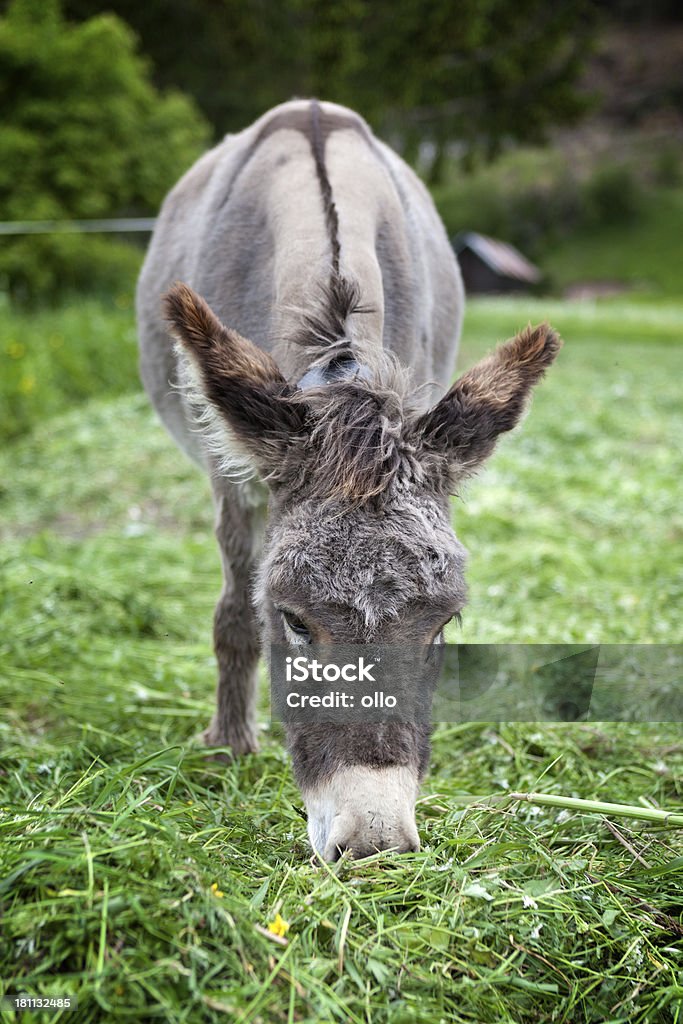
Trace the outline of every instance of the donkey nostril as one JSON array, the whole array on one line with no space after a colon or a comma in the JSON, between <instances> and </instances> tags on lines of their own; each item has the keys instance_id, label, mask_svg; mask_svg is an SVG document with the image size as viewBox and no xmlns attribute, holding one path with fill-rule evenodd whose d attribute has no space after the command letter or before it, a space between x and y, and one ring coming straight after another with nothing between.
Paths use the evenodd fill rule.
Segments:
<instances>
[{"instance_id":1,"label":"donkey nostril","mask_svg":"<svg viewBox=\"0 0 683 1024\"><path fill-rule=\"evenodd\" d=\"M398 842L389 840L376 842L353 839L335 844L328 844L325 853L325 859L329 862L337 862L345 852L349 852L356 861L371 857L380 852L407 853L419 851L420 845L419 838L408 836Z\"/></svg>"},{"instance_id":2,"label":"donkey nostril","mask_svg":"<svg viewBox=\"0 0 683 1024\"><path fill-rule=\"evenodd\" d=\"M325 852L325 859L329 862L338 862L345 853L350 854L354 860L359 860L374 855L381 849L375 845L369 845L365 842L353 840L328 843Z\"/></svg>"},{"instance_id":3,"label":"donkey nostril","mask_svg":"<svg viewBox=\"0 0 683 1024\"><path fill-rule=\"evenodd\" d=\"M387 843L383 848L393 852L401 854L418 852L420 849L420 843L418 837L405 836L403 839L392 844Z\"/></svg>"},{"instance_id":4,"label":"donkey nostril","mask_svg":"<svg viewBox=\"0 0 683 1024\"><path fill-rule=\"evenodd\" d=\"M373 844L357 843L350 848L353 858L357 860L361 860L374 855L381 851L382 848Z\"/></svg>"}]
</instances>

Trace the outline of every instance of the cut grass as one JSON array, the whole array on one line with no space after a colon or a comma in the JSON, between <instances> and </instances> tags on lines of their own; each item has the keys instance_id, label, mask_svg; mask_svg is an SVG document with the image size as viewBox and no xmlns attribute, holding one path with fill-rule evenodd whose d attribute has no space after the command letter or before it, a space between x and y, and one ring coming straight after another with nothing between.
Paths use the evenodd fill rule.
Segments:
<instances>
[{"instance_id":1,"label":"cut grass","mask_svg":"<svg viewBox=\"0 0 683 1024\"><path fill-rule=\"evenodd\" d=\"M211 613L220 582L207 485L165 439L142 395L92 403L44 424L0 455L2 549L0 654L0 976L6 990L79 996L78 1020L430 1022L683 1022L683 839L675 828L511 800L512 793L539 792L558 803L567 798L680 810L683 758L680 725L453 724L436 730L431 768L418 809L421 853L332 866L310 865L301 806L276 725L270 725L262 695L262 753L220 765L191 742L210 717L214 673L210 642ZM471 551L469 604L461 637L471 641L678 641L676 547L681 540L678 362L681 311L613 303L590 309L521 301L471 304L462 365L527 321L549 315L568 342L520 431L503 442L490 467L453 509L458 533ZM290 928L283 936L267 931L279 912Z\"/></svg>"}]
</instances>

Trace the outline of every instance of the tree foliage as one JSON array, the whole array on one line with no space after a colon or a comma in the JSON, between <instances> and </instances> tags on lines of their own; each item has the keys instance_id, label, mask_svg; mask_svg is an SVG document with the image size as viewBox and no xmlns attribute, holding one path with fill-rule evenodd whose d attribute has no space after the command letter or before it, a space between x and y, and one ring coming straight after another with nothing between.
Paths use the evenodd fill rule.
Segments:
<instances>
[{"instance_id":1,"label":"tree foliage","mask_svg":"<svg viewBox=\"0 0 683 1024\"><path fill-rule=\"evenodd\" d=\"M282 0L158 0L109 0L108 5L134 26L154 64L158 83L177 85L193 95L220 134L243 127L265 110L295 95L332 99L359 109L379 131L408 146L417 139L457 140L467 153L492 152L506 138L539 140L548 126L576 118L586 104L575 85L594 30L595 0L579 0L571 4L550 4L545 0L462 0L456 5L445 0ZM85 17L101 6L100 0L65 0L72 15Z\"/></svg>"},{"instance_id":2,"label":"tree foliage","mask_svg":"<svg viewBox=\"0 0 683 1024\"><path fill-rule=\"evenodd\" d=\"M0 220L87 218L155 210L166 191L203 148L209 138L208 126L191 100L176 92L161 95L151 80L148 62L137 53L134 32L119 18L107 13L76 24L63 20L58 0L14 0L0 24L0 181ZM52 238L40 241L20 239L4 242L0 267L12 287L43 290L59 284L55 277L57 252L75 251L75 239ZM78 277L93 272L86 251L103 252L101 241L79 239Z\"/></svg>"},{"instance_id":3,"label":"tree foliage","mask_svg":"<svg viewBox=\"0 0 683 1024\"><path fill-rule=\"evenodd\" d=\"M575 85L592 36L597 0L553 5L541 0L400 0L249 0L78 0L11 0L0 23L0 219L91 217L155 210L165 192L208 142L209 128L194 103L176 89L191 95L212 125L215 137L242 128L270 107L297 95L327 98L357 108L381 134L412 159L420 143L430 140L437 156L431 173L436 181L445 148L454 142L465 160L492 154L507 140L539 141L548 127L578 117L586 103ZM85 275L94 276L106 247L101 240L52 238L14 240L2 247L0 272L14 290L58 291L64 281L76 287Z\"/></svg>"}]
</instances>

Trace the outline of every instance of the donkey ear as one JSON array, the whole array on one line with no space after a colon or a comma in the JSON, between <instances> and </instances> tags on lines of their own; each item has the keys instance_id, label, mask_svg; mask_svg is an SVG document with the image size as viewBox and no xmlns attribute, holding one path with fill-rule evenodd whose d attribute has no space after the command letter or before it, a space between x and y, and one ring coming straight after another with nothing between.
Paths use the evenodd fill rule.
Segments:
<instances>
[{"instance_id":1,"label":"donkey ear","mask_svg":"<svg viewBox=\"0 0 683 1024\"><path fill-rule=\"evenodd\" d=\"M210 426L220 425L228 430L211 431L228 450L220 452L228 464L239 453L262 474L276 479L282 467L286 450L294 439L305 432L307 410L304 404L293 400L294 391L284 378L271 356L238 333L225 327L202 298L185 284L176 283L163 298L163 310L172 332L189 358L191 375L190 388L193 401L205 406Z\"/></svg>"},{"instance_id":2,"label":"donkey ear","mask_svg":"<svg viewBox=\"0 0 683 1024\"><path fill-rule=\"evenodd\" d=\"M472 472L492 453L499 435L514 428L521 416L532 387L539 382L548 366L554 361L562 343L557 333L546 323L533 328L529 326L461 376L434 408L419 418L416 427L427 450L438 453L447 459L454 479L460 479Z\"/></svg>"}]
</instances>

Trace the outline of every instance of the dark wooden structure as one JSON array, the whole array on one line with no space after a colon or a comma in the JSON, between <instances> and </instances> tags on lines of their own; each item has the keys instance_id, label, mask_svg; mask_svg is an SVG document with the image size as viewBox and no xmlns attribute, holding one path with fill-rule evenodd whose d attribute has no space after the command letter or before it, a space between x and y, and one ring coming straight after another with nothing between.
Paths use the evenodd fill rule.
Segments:
<instances>
[{"instance_id":1,"label":"dark wooden structure","mask_svg":"<svg viewBox=\"0 0 683 1024\"><path fill-rule=\"evenodd\" d=\"M467 293L511 293L525 291L540 282L543 276L541 271L510 244L473 232L468 232L457 235L453 242Z\"/></svg>"}]
</instances>

